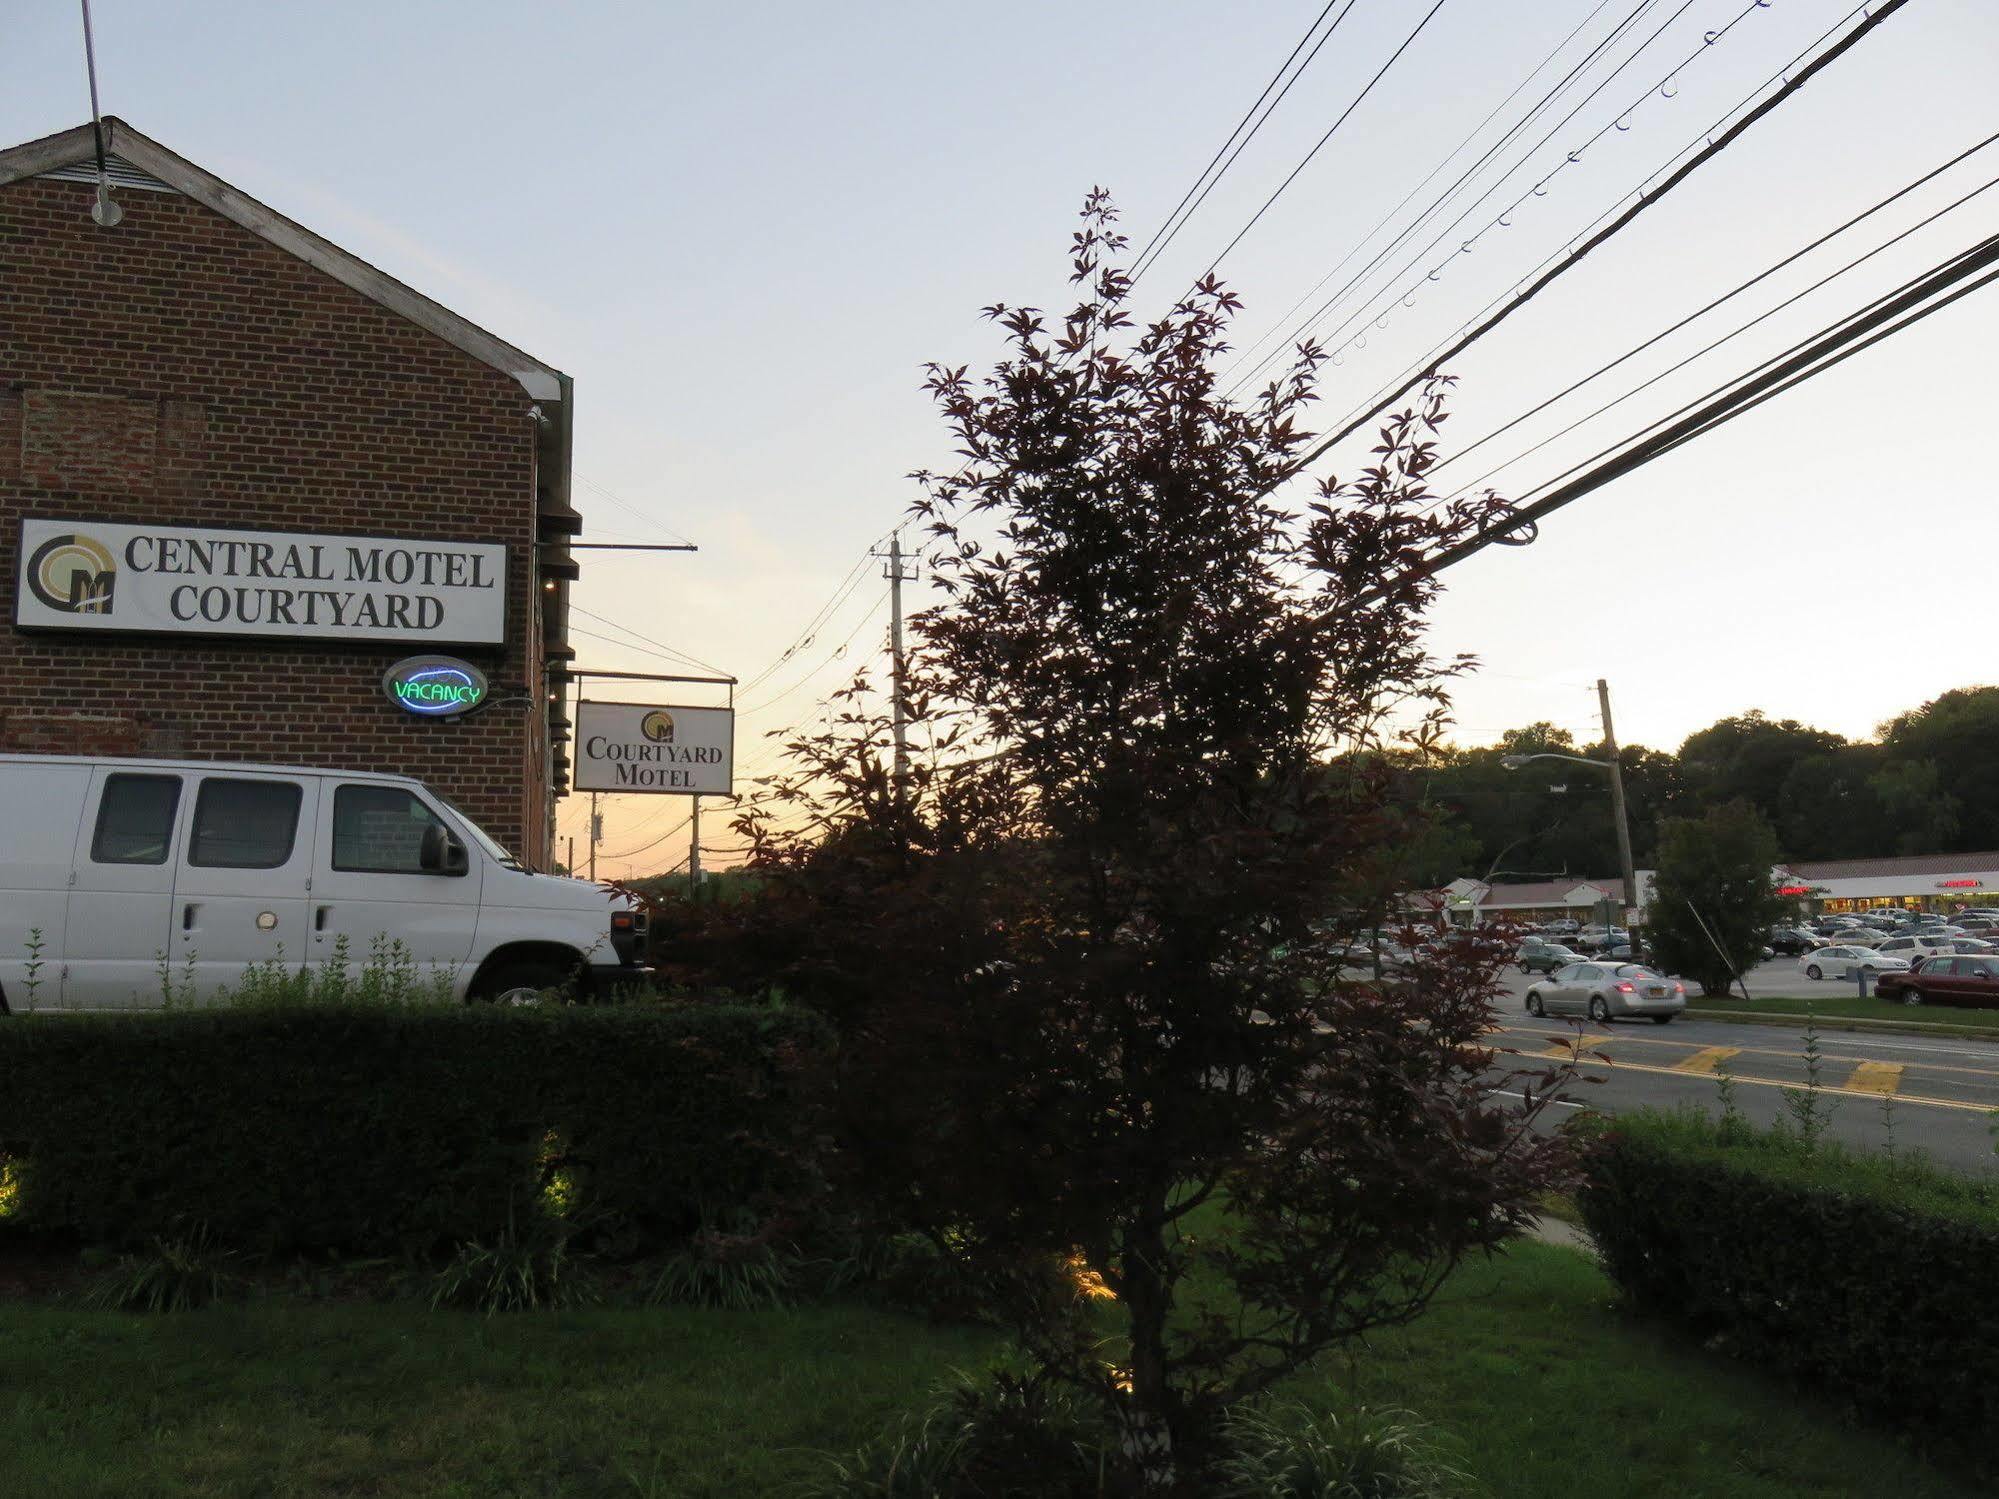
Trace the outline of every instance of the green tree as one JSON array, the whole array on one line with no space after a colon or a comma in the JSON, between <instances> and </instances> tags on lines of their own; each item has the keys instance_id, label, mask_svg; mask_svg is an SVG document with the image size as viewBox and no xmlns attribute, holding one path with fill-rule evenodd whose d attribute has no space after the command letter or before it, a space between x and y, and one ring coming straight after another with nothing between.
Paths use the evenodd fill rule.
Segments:
<instances>
[{"instance_id":1,"label":"green tree","mask_svg":"<svg viewBox=\"0 0 1999 1499\"><path fill-rule=\"evenodd\" d=\"M844 697L832 723L794 742L770 801L741 815L767 893L746 906L745 961L777 962L770 978L837 1015L844 1036L838 1104L854 1173L886 1213L974 1260L992 1284L1053 1261L1088 1267L1117 1297L1094 1317L1029 1285L1002 1303L1036 1368L1102 1402L1131 1473L1116 1492L1193 1492L1229 1411L1333 1346L1416 1315L1462 1259L1500 1244L1564 1170L1565 1146L1528 1127L1545 1093L1518 1108L1490 1088L1484 1040L1504 944L1476 932L1430 952L1407 980L1385 988L1345 967L1344 947L1398 907L1411 819L1395 795L1390 708L1441 709L1448 667L1423 649L1424 617L1438 587L1420 564L1506 512L1496 497L1441 501L1427 490L1441 391L1393 418L1358 473L1279 500L1308 438L1298 424L1315 392L1317 351L1242 406L1221 395L1216 374L1236 301L1210 278L1158 319L1134 326L1107 202L1095 194L1071 250L1080 303L1064 316L994 306L1008 352L989 377L933 368L930 381L963 467L923 480L932 572L949 600L916 616L906 698L921 753L896 771L879 702Z\"/></svg>"},{"instance_id":2,"label":"green tree","mask_svg":"<svg viewBox=\"0 0 1999 1499\"><path fill-rule=\"evenodd\" d=\"M1939 786L1958 801L1956 827L1941 847L1922 851L1958 852L1999 848L1999 778L1992 771L1999 758L1999 687L1980 686L1951 690L1882 726L1880 732L1886 755L1894 762L1929 762L1934 766Z\"/></svg>"},{"instance_id":3,"label":"green tree","mask_svg":"<svg viewBox=\"0 0 1999 1499\"><path fill-rule=\"evenodd\" d=\"M1840 735L1789 720L1771 720L1759 711L1722 719L1685 739L1679 752L1680 771L1694 811L1743 798L1774 823L1782 813L1782 786L1800 760L1835 752L1848 743Z\"/></svg>"},{"instance_id":4,"label":"green tree","mask_svg":"<svg viewBox=\"0 0 1999 1499\"><path fill-rule=\"evenodd\" d=\"M1760 958L1769 928L1784 917L1788 903L1776 894L1771 872L1778 859L1777 839L1766 818L1746 801L1736 800L1709 809L1699 817L1669 819L1661 829L1657 866L1645 932L1660 965L1697 980L1708 995L1727 994L1735 976Z\"/></svg>"}]
</instances>

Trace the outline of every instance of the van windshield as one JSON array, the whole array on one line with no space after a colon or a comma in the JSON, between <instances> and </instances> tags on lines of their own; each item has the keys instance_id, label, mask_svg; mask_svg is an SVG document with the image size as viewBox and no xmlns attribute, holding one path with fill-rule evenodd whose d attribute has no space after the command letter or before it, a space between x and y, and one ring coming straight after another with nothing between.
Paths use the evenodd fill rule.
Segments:
<instances>
[{"instance_id":1,"label":"van windshield","mask_svg":"<svg viewBox=\"0 0 1999 1499\"><path fill-rule=\"evenodd\" d=\"M523 872L531 872L519 860L488 834L458 806L432 789L430 794L454 816L460 825L486 854L504 867Z\"/></svg>"}]
</instances>

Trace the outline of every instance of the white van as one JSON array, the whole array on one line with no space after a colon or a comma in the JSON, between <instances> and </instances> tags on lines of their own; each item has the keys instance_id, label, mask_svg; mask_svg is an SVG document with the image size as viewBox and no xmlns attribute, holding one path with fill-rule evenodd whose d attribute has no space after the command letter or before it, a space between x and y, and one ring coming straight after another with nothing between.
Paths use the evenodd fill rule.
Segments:
<instances>
[{"instance_id":1,"label":"white van","mask_svg":"<svg viewBox=\"0 0 1999 1499\"><path fill-rule=\"evenodd\" d=\"M627 897L589 882L532 873L443 798L412 778L335 770L205 762L0 755L0 1011L129 1009L165 1003L164 968L176 999L204 1001L238 985L251 964L317 965L345 948L350 969L360 971L380 938L399 941L423 975L448 973L458 999L508 1000L574 980L586 988L645 974L636 962L645 919Z\"/></svg>"}]
</instances>

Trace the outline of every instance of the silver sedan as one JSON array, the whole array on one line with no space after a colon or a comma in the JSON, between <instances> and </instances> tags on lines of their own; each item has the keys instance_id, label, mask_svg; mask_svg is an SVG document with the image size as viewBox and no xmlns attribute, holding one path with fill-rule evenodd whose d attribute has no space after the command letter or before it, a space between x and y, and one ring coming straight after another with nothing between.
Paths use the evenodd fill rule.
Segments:
<instances>
[{"instance_id":1,"label":"silver sedan","mask_svg":"<svg viewBox=\"0 0 1999 1499\"><path fill-rule=\"evenodd\" d=\"M1685 985L1641 964L1580 962L1566 966L1528 989L1524 1004L1529 1015L1582 1014L1600 1025L1620 1016L1643 1016L1663 1025L1686 1008Z\"/></svg>"},{"instance_id":2,"label":"silver sedan","mask_svg":"<svg viewBox=\"0 0 1999 1499\"><path fill-rule=\"evenodd\" d=\"M1836 945L1818 949L1803 956L1799 961L1799 968L1808 979L1835 978L1850 978L1856 973L1878 974L1888 972L1906 972L1910 966L1906 959L1890 954L1879 953L1870 947L1854 945Z\"/></svg>"}]
</instances>

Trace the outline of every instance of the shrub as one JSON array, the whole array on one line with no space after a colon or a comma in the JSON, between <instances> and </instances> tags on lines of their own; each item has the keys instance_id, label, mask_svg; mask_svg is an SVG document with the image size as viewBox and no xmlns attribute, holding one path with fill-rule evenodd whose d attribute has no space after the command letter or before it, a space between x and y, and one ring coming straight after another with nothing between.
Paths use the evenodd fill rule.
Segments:
<instances>
[{"instance_id":1,"label":"shrub","mask_svg":"<svg viewBox=\"0 0 1999 1499\"><path fill-rule=\"evenodd\" d=\"M614 1226L632 1250L675 1244L727 1206L769 1214L815 1194L822 1174L812 1078L829 1045L827 1028L808 1013L747 1007L461 1008L293 1004L156 1014L19 1016L0 1026L0 1167L10 1184L12 1223L130 1246L199 1220L220 1244L251 1250L310 1249L417 1254L499 1239L517 1203L542 1203L574 1222Z\"/></svg>"},{"instance_id":2,"label":"shrub","mask_svg":"<svg viewBox=\"0 0 1999 1499\"><path fill-rule=\"evenodd\" d=\"M164 1313L200 1308L221 1300L237 1282L236 1253L217 1247L204 1226L178 1236L157 1238L145 1253L123 1257L84 1294L83 1304L96 1309Z\"/></svg>"},{"instance_id":3,"label":"shrub","mask_svg":"<svg viewBox=\"0 0 1999 1499\"><path fill-rule=\"evenodd\" d=\"M1623 1115L1599 1140L1579 1204L1608 1269L1635 1308L1679 1323L1723 1350L1844 1399L1874 1419L1937 1437L1999 1471L1999 1310L1990 1288L1999 1260L1999 1183L1955 1176L1917 1159L1861 1155L1787 1130L1764 1133L1688 1113Z\"/></svg>"},{"instance_id":4,"label":"shrub","mask_svg":"<svg viewBox=\"0 0 1999 1499\"><path fill-rule=\"evenodd\" d=\"M588 1284L580 1279L568 1256L568 1232L559 1222L536 1216L523 1229L511 1221L492 1241L466 1243L432 1279L429 1298L431 1308L458 1307L487 1313L547 1310L594 1300Z\"/></svg>"},{"instance_id":5,"label":"shrub","mask_svg":"<svg viewBox=\"0 0 1999 1499\"><path fill-rule=\"evenodd\" d=\"M1407 1412L1368 1410L1316 1412L1293 1404L1270 1411L1252 1410L1233 1413L1226 1428L1230 1453L1219 1463L1217 1494L1224 1499L1443 1499L1469 1491L1470 1478L1433 1455L1424 1427Z\"/></svg>"},{"instance_id":6,"label":"shrub","mask_svg":"<svg viewBox=\"0 0 1999 1499\"><path fill-rule=\"evenodd\" d=\"M759 1236L732 1235L705 1229L695 1235L689 1246L668 1258L647 1299L656 1304L706 1305L734 1310L750 1310L781 1307L792 1297L798 1278L797 1260Z\"/></svg>"},{"instance_id":7,"label":"shrub","mask_svg":"<svg viewBox=\"0 0 1999 1499\"><path fill-rule=\"evenodd\" d=\"M881 1436L848 1457L827 1458L824 1474L796 1490L801 1499L1066 1499L1104 1499L1127 1492L1112 1471L1100 1413L1085 1408L1074 1395L1041 1378L1000 1369L981 1380L962 1378L924 1412L905 1416Z\"/></svg>"}]
</instances>

